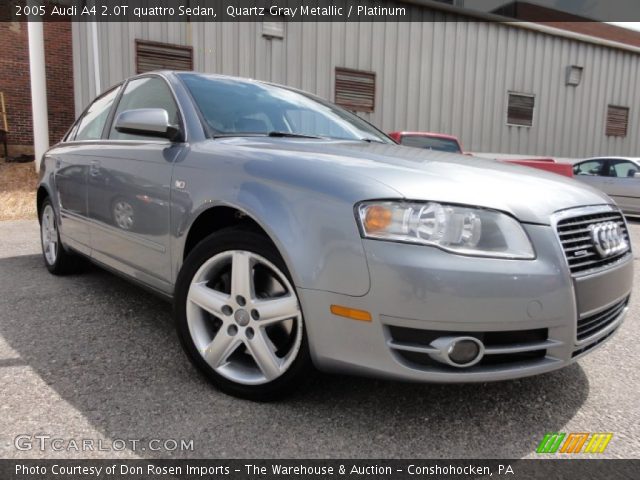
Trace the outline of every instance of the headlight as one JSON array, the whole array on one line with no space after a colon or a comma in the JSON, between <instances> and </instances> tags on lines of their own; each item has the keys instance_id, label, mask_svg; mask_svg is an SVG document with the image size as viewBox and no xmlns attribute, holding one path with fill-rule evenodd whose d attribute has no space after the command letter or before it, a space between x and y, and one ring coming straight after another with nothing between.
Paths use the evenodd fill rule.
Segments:
<instances>
[{"instance_id":1,"label":"headlight","mask_svg":"<svg viewBox=\"0 0 640 480\"><path fill-rule=\"evenodd\" d=\"M362 231L365 237L369 238L429 245L460 254L478 256L517 259L534 259L535 255L529 239L519 222L507 215L497 211L428 202L420 203L393 201L374 201L358 204L357 211Z\"/></svg>"}]
</instances>

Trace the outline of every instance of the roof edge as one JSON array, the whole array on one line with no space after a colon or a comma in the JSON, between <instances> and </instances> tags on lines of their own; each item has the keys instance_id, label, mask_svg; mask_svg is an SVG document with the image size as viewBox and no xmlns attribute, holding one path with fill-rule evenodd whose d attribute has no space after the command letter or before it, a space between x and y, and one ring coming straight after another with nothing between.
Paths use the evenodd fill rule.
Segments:
<instances>
[{"instance_id":1,"label":"roof edge","mask_svg":"<svg viewBox=\"0 0 640 480\"><path fill-rule=\"evenodd\" d=\"M470 17L482 21L504 24L511 27L534 31L545 34L600 46L613 49L621 50L636 54L640 54L640 47L635 46L598 37L553 27L542 23L519 21L512 18L491 13L481 12L473 10L467 8L457 7L431 0L398 0L402 3L426 7L454 15Z\"/></svg>"}]
</instances>

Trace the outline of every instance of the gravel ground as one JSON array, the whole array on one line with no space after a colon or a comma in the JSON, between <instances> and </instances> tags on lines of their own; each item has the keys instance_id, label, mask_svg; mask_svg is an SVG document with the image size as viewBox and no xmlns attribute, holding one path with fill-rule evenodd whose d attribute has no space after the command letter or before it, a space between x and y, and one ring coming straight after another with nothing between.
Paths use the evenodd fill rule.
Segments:
<instances>
[{"instance_id":1,"label":"gravel ground","mask_svg":"<svg viewBox=\"0 0 640 480\"><path fill-rule=\"evenodd\" d=\"M477 385L418 385L318 374L297 396L278 403L261 404L238 400L215 391L190 365L180 349L172 327L169 304L110 274L93 267L81 275L59 278L50 275L43 266L39 250L37 221L10 221L0 223L0 351L0 458L268 457L370 457L504 457L511 458L534 457L537 444L547 431L582 432L615 432L605 457L640 458L640 332L638 294L633 297L630 314L614 339L576 364L551 374L515 381ZM48 439L42 452L39 440L21 444L23 451L14 446L15 436L42 434L65 440L54 452ZM151 439L193 440L191 450L152 450L161 445ZM640 252L640 224L630 225L636 252ZM75 451L72 443L93 440L94 451ZM101 439L103 448L123 446L117 440L126 440L123 451L96 450ZM140 440L134 451L132 440Z\"/></svg>"},{"instance_id":2,"label":"gravel ground","mask_svg":"<svg viewBox=\"0 0 640 480\"><path fill-rule=\"evenodd\" d=\"M0 221L9 220L15 220L34 219L37 217L36 210L36 198L37 176L33 162L21 163L6 163L0 159Z\"/></svg>"}]
</instances>

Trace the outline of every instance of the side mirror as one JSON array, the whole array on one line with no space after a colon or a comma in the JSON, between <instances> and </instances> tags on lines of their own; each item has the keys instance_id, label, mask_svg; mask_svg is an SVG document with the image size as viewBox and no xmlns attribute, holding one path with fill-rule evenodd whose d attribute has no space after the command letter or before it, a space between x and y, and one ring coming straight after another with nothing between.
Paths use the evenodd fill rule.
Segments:
<instances>
[{"instance_id":1,"label":"side mirror","mask_svg":"<svg viewBox=\"0 0 640 480\"><path fill-rule=\"evenodd\" d=\"M117 118L115 124L115 128L118 132L123 133L137 135L151 136L170 139L172 141L180 141L180 132L178 127L169 123L168 112L163 109L149 108L147 109L141 109L127 110L120 113Z\"/></svg>"}]
</instances>

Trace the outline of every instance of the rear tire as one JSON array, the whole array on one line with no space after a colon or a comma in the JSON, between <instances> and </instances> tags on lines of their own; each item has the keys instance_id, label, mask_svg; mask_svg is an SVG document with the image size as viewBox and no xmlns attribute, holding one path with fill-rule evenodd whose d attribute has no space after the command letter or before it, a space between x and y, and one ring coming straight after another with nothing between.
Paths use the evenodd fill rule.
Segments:
<instances>
[{"instance_id":1,"label":"rear tire","mask_svg":"<svg viewBox=\"0 0 640 480\"><path fill-rule=\"evenodd\" d=\"M220 390L231 395L252 400L265 401L284 396L298 386L312 369L302 312L293 282L281 256L268 238L254 231L240 228L230 228L215 233L205 238L190 252L183 265L177 280L174 308L176 329L182 345L190 360Z\"/></svg>"},{"instance_id":2,"label":"rear tire","mask_svg":"<svg viewBox=\"0 0 640 480\"><path fill-rule=\"evenodd\" d=\"M39 215L41 243L44 262L47 269L54 275L62 275L79 272L82 262L78 256L71 253L66 250L61 243L60 238L57 219L50 199L46 198L43 202Z\"/></svg>"}]
</instances>

